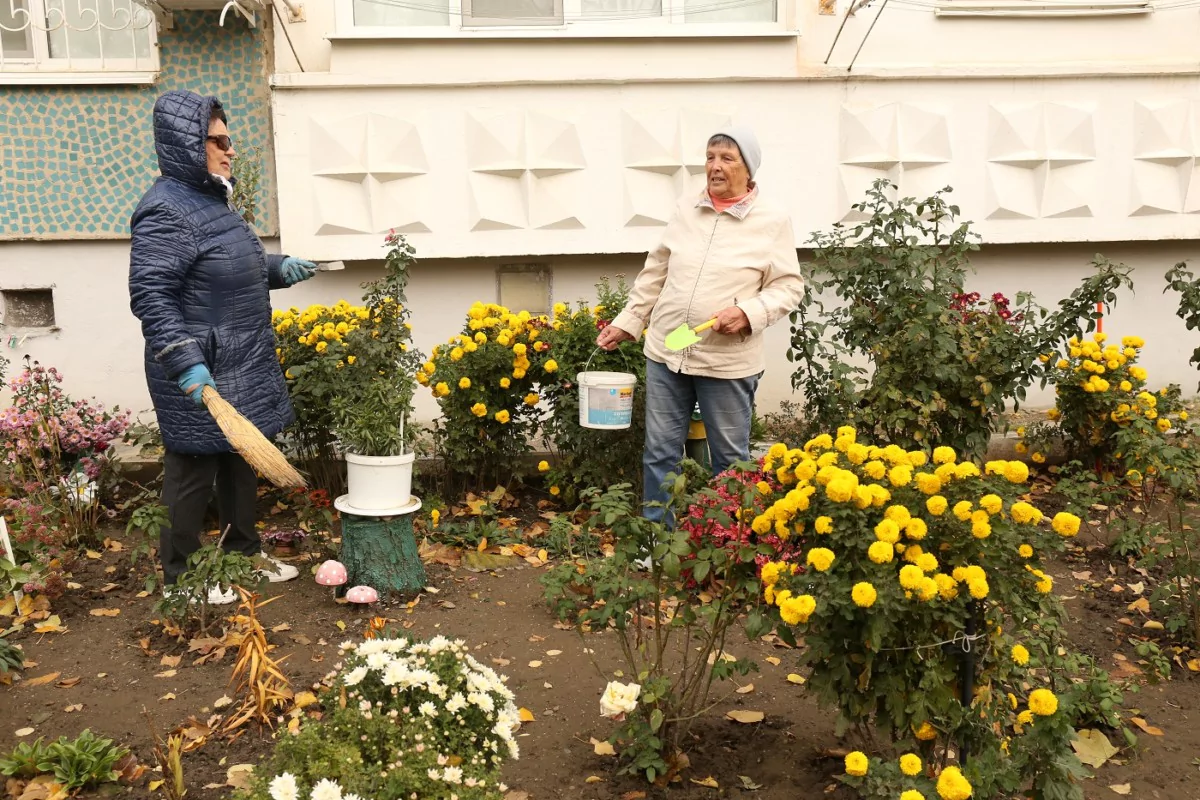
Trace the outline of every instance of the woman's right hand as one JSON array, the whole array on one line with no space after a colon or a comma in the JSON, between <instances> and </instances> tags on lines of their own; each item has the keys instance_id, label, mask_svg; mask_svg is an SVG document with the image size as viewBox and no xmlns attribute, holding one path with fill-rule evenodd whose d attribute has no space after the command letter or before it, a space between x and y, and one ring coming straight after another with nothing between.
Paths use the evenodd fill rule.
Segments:
<instances>
[{"instance_id":1,"label":"woman's right hand","mask_svg":"<svg viewBox=\"0 0 1200 800\"><path fill-rule=\"evenodd\" d=\"M635 338L632 334L610 324L603 329L598 336L596 342L597 346L602 349L608 351L613 351L621 342L632 340Z\"/></svg>"}]
</instances>

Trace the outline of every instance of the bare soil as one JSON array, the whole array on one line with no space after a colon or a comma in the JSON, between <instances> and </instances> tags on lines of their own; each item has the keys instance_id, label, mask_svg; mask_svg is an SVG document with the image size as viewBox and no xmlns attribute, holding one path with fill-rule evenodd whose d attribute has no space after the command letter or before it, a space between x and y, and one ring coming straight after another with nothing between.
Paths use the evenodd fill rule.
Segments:
<instances>
[{"instance_id":1,"label":"bare soil","mask_svg":"<svg viewBox=\"0 0 1200 800\"><path fill-rule=\"evenodd\" d=\"M607 632L580 636L560 628L542 602L539 579L545 569L522 563L511 570L477 573L429 563L429 584L440 592L423 595L412 608L398 601L364 610L335 602L330 590L311 582L311 563L300 556L301 578L286 584L263 585L263 596L282 596L261 611L294 689L308 688L332 668L338 642L361 638L372 616L385 616L421 636L444 634L471 642L479 658L507 676L520 704L535 715L520 731L521 758L505 771L508 785L533 800L744 797L765 800L849 796L832 777L843 768L835 753L848 745L834 737L832 718L785 677L796 670L794 653L780 646L741 640L730 651L754 658L761 671L746 678L755 688L745 695L731 692L695 729L688 755L692 765L682 781L663 791L616 772L615 758L595 756L590 738L606 739L612 724L597 713L604 682L593 662L611 670L618 650ZM15 636L30 663L22 680L0 690L0 751L13 748L18 728L33 727L35 736L73 736L88 727L131 748L142 762L153 764L151 726L162 735L194 718L202 723L215 713L217 700L227 693L235 653L197 665L185 642L175 642L154 622L153 597L138 597L142 579L130 570L127 552L104 552L99 559L84 558L72 567L72 580L81 586L53 603L67 632L36 635L30 626ZM1200 797L1200 773L1194 761L1200 754L1200 686L1183 664L1190 656L1183 654L1170 682L1150 686L1129 641L1143 631L1117 621L1129 617L1130 589L1115 593L1103 577L1125 582L1124 565L1111 566L1104 552L1081 549L1053 569L1057 589L1067 601L1075 644L1141 688L1125 700L1149 724L1162 730L1163 736L1140 735L1139 746L1103 766L1085 788L1089 800L1118 798L1109 785L1130 784L1129 797L1145 800L1190 800ZM182 760L191 799L227 797L226 777L229 766L257 762L271 746L271 732L248 729L233 741L211 736ZM109 787L93 796L150 797L148 775L132 787ZM733 707L765 711L765 722L746 726L723 716ZM61 676L44 685L26 686L27 681L55 672ZM173 675L161 659L183 656ZM92 616L91 610L120 608L117 616ZM720 786L714 789L692 783L711 776ZM1078 580L1071 574L1090 570L1096 581ZM66 688L56 685L73 677L80 681Z\"/></svg>"}]
</instances>

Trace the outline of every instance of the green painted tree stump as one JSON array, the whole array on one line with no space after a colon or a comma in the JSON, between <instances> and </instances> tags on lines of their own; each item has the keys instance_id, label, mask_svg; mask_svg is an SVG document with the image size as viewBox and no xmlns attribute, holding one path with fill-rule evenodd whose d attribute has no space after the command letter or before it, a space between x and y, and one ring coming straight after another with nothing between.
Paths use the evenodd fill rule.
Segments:
<instances>
[{"instance_id":1,"label":"green painted tree stump","mask_svg":"<svg viewBox=\"0 0 1200 800\"><path fill-rule=\"evenodd\" d=\"M382 597L388 592L411 595L420 592L428 583L415 538L412 514L389 517L369 517L342 512L342 539L340 559L347 571L348 580L341 590L360 585L372 586Z\"/></svg>"}]
</instances>

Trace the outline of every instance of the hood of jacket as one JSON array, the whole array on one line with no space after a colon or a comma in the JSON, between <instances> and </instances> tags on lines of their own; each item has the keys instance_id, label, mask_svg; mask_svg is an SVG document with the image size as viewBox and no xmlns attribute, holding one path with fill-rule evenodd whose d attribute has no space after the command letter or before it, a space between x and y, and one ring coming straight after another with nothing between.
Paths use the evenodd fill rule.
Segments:
<instances>
[{"instance_id":1,"label":"hood of jacket","mask_svg":"<svg viewBox=\"0 0 1200 800\"><path fill-rule=\"evenodd\" d=\"M158 98L153 109L153 124L155 147L161 174L197 188L215 192L224 197L224 191L215 185L208 171L206 144L212 108L221 105L216 97L200 95L190 91L174 90L165 93Z\"/></svg>"}]
</instances>

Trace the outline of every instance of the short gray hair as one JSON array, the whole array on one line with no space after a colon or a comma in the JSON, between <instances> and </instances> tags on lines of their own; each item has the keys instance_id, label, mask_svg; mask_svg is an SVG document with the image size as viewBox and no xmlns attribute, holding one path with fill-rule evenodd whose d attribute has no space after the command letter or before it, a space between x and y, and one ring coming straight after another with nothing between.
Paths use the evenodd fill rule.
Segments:
<instances>
[{"instance_id":1,"label":"short gray hair","mask_svg":"<svg viewBox=\"0 0 1200 800\"><path fill-rule=\"evenodd\" d=\"M740 155L741 149L736 140L725 134L719 133L710 137L707 143L706 147L718 146L732 146L737 149Z\"/></svg>"}]
</instances>

